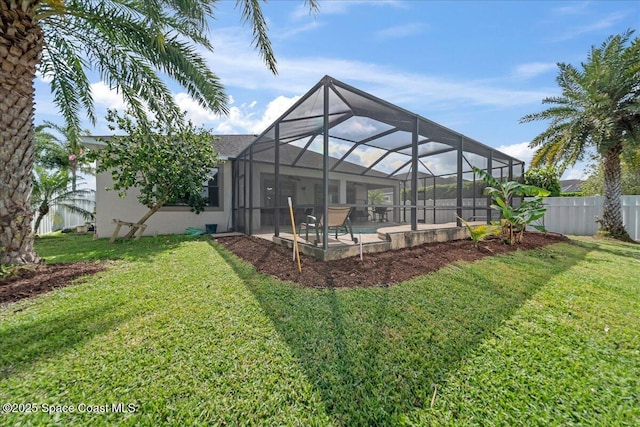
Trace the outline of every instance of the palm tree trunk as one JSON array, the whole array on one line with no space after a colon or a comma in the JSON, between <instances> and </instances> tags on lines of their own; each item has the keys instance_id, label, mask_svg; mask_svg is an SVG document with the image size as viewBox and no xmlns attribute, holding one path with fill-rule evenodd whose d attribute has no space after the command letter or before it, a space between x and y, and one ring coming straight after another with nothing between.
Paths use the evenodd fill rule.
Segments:
<instances>
[{"instance_id":1,"label":"palm tree trunk","mask_svg":"<svg viewBox=\"0 0 640 427\"><path fill-rule=\"evenodd\" d=\"M38 233L38 229L42 219L43 219L45 214L44 214L41 212L39 212L37 216L33 227L33 231L34 235L37 235Z\"/></svg>"},{"instance_id":2,"label":"palm tree trunk","mask_svg":"<svg viewBox=\"0 0 640 427\"><path fill-rule=\"evenodd\" d=\"M72 191L76 192L75 191L77 190L76 186L77 178L77 159L74 159L71 163L71 171L72 179L71 177Z\"/></svg>"},{"instance_id":3,"label":"palm tree trunk","mask_svg":"<svg viewBox=\"0 0 640 427\"><path fill-rule=\"evenodd\" d=\"M630 237L625 229L622 216L621 191L621 169L620 156L622 149L622 145L620 144L603 154L604 160L604 192L603 215L600 221L600 234L617 239L627 241L631 241Z\"/></svg>"},{"instance_id":4,"label":"palm tree trunk","mask_svg":"<svg viewBox=\"0 0 640 427\"><path fill-rule=\"evenodd\" d=\"M33 237L31 230L32 213L29 200L32 187L31 172L34 156L34 92L33 81L44 43L42 31L34 17L34 8L38 1L22 2L0 0L0 94L0 163L2 167L0 171L0 264L21 264L38 262L38 258L33 248Z\"/></svg>"}]
</instances>

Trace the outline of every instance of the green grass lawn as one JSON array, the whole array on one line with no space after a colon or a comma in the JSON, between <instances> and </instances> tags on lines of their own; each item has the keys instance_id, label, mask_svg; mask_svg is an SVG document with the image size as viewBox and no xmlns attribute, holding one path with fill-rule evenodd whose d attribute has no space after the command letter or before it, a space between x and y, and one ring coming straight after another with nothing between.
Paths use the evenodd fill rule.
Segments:
<instances>
[{"instance_id":1,"label":"green grass lawn","mask_svg":"<svg viewBox=\"0 0 640 427\"><path fill-rule=\"evenodd\" d=\"M29 404L38 413L0 413L0 425L298 425L302 426L439 425L640 425L640 246L582 238L566 244L452 265L432 274L386 288L330 290L309 289L256 274L251 267L215 243L196 238L162 236L109 245L105 240L92 241L88 235L40 238L36 249L49 262L116 259L107 270L77 284L39 297L0 308L0 403ZM55 412L61 405L70 405L75 412Z\"/></svg>"}]
</instances>

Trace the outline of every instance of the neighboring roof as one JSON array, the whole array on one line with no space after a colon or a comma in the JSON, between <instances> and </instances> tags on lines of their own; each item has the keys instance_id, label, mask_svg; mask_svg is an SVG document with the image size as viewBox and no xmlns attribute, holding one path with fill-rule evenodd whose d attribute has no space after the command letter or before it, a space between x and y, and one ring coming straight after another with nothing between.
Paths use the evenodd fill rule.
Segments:
<instances>
[{"instance_id":1,"label":"neighboring roof","mask_svg":"<svg viewBox=\"0 0 640 427\"><path fill-rule=\"evenodd\" d=\"M560 182L562 190L562 192L577 192L581 191L580 185L581 187L581 185L584 181L577 179L572 179L568 180L561 180Z\"/></svg>"},{"instance_id":2,"label":"neighboring roof","mask_svg":"<svg viewBox=\"0 0 640 427\"><path fill-rule=\"evenodd\" d=\"M238 135L216 135L216 140L212 143L221 158L234 158L245 149L256 139L256 135L244 134ZM106 144L101 140L109 140L112 136L100 136L93 135L82 137L84 145L97 148L102 147Z\"/></svg>"}]
</instances>

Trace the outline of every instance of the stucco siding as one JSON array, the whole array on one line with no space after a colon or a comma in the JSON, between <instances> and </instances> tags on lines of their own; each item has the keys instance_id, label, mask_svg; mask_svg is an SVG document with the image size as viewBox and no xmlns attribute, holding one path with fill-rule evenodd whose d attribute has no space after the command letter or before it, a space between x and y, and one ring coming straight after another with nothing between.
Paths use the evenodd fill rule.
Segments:
<instances>
[{"instance_id":1,"label":"stucco siding","mask_svg":"<svg viewBox=\"0 0 640 427\"><path fill-rule=\"evenodd\" d=\"M232 190L232 174L230 161L225 161L222 167L223 173L220 194L223 209L208 208L199 214L192 213L188 207L166 207L157 212L146 221L147 226L144 235L150 236L162 234L183 234L188 226L205 230L205 224L217 224L217 232L228 231L231 226ZM96 233L99 238L110 237L116 227L112 219L118 219L128 222L136 222L149 210L137 200L140 191L134 189L128 190L126 198L119 198L117 191L105 189L112 187L113 183L110 172L96 174ZM128 227L122 227L120 234L124 234L128 231Z\"/></svg>"}]
</instances>

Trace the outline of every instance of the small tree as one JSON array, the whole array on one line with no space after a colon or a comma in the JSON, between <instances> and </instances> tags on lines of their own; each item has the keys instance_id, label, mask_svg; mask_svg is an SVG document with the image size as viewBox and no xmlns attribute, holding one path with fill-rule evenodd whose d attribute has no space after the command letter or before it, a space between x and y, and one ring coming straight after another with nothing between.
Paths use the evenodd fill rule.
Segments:
<instances>
[{"instance_id":1,"label":"small tree","mask_svg":"<svg viewBox=\"0 0 640 427\"><path fill-rule=\"evenodd\" d=\"M217 164L219 159L212 145L214 137L209 131L197 128L190 122L186 124L178 122L164 124L159 122L139 123L129 114L120 117L116 111L108 111L107 120L111 123L110 129L115 131L117 127L126 133L126 136L117 136L105 141L107 147L92 153L91 157L98 161L97 172L110 171L114 182L113 190L119 191L120 197L125 197L128 190L133 187L141 190L137 200L150 210L139 219L137 223L142 224L170 200L185 200L195 213L201 213L207 201L201 194L203 185L211 176L211 171ZM131 237L136 229L132 229L126 237Z\"/></svg>"},{"instance_id":2,"label":"small tree","mask_svg":"<svg viewBox=\"0 0 640 427\"><path fill-rule=\"evenodd\" d=\"M503 240L510 245L521 242L527 225L531 225L535 228L541 231L546 231L543 226L531 224L543 217L546 210L543 205L541 196L549 196L549 191L535 186L523 184L514 181L500 182L487 172L474 167L474 172L489 185L484 190L485 195L492 197L493 203L490 207L500 212L502 216L501 223ZM535 196L533 200L522 201L518 207L513 206L512 201L513 197Z\"/></svg>"},{"instance_id":3,"label":"small tree","mask_svg":"<svg viewBox=\"0 0 640 427\"><path fill-rule=\"evenodd\" d=\"M93 219L93 213L79 206L79 204L88 200L87 196L93 193L93 190L79 190L69 189L69 185L71 180L67 171L61 170L51 173L42 166L35 164L33 174L33 191L31 197L31 207L37 214L33 229L34 234L36 234L42 220L49 212L52 206L57 206L69 211L79 214L86 219Z\"/></svg>"},{"instance_id":4,"label":"small tree","mask_svg":"<svg viewBox=\"0 0 640 427\"><path fill-rule=\"evenodd\" d=\"M551 197L555 197L560 196L562 188L559 177L560 173L556 168L552 166L540 168L532 168L526 171L524 177L524 184L535 186L549 191Z\"/></svg>"}]
</instances>

